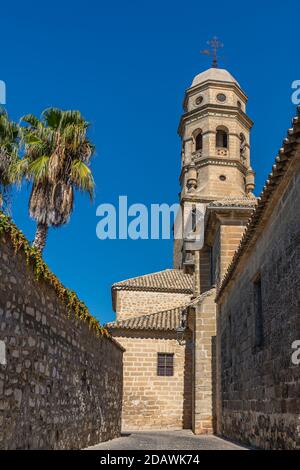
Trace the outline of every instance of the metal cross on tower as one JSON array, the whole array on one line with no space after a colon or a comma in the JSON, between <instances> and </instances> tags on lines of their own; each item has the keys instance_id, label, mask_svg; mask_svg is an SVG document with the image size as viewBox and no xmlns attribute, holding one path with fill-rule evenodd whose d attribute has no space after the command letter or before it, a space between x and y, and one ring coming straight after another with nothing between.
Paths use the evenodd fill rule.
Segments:
<instances>
[{"instance_id":1,"label":"metal cross on tower","mask_svg":"<svg viewBox=\"0 0 300 470\"><path fill-rule=\"evenodd\" d=\"M217 60L218 49L222 48L224 47L223 43L220 42L216 36L206 43L210 46L210 50L208 49L200 51L201 55L202 54L208 55L213 57L212 66L213 67L218 67Z\"/></svg>"}]
</instances>

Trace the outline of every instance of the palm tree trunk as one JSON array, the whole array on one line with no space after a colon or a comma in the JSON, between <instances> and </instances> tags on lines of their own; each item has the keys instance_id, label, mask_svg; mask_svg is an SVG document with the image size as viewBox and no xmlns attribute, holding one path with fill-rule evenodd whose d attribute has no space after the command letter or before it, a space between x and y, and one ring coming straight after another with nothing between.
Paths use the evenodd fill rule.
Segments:
<instances>
[{"instance_id":1,"label":"palm tree trunk","mask_svg":"<svg viewBox=\"0 0 300 470\"><path fill-rule=\"evenodd\" d=\"M48 230L48 225L43 223L38 223L34 241L32 245L35 248L41 253L42 253L46 243L47 234Z\"/></svg>"}]
</instances>

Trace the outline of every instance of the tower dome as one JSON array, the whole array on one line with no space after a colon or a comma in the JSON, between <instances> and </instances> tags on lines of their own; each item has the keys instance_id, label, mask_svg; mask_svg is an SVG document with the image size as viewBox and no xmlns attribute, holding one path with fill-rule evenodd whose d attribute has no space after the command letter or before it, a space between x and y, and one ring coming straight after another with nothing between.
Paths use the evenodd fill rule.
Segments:
<instances>
[{"instance_id":1,"label":"tower dome","mask_svg":"<svg viewBox=\"0 0 300 470\"><path fill-rule=\"evenodd\" d=\"M220 82L235 83L240 89L240 86L236 79L225 69L222 69L213 67L201 73L196 75L193 80L191 87L196 86L203 83L207 81L216 81Z\"/></svg>"}]
</instances>

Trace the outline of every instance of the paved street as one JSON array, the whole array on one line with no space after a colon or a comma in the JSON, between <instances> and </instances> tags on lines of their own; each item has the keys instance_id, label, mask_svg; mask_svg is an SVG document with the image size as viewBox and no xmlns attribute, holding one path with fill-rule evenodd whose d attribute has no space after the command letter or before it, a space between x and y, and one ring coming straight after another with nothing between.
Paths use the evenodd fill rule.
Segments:
<instances>
[{"instance_id":1,"label":"paved street","mask_svg":"<svg viewBox=\"0 0 300 470\"><path fill-rule=\"evenodd\" d=\"M146 432L140 432L124 433L122 437L109 441L100 444L89 448L86 450L182 450L245 450L245 448L227 441L214 436L196 436L189 430L181 430L179 431L168 431Z\"/></svg>"}]
</instances>

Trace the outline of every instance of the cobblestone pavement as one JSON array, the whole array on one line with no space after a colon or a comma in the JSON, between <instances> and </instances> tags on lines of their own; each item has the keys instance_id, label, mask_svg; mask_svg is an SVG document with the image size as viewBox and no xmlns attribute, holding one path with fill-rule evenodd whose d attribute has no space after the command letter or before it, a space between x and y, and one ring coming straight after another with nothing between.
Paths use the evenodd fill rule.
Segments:
<instances>
[{"instance_id":1,"label":"cobblestone pavement","mask_svg":"<svg viewBox=\"0 0 300 470\"><path fill-rule=\"evenodd\" d=\"M178 431L137 432L125 433L120 437L88 448L87 450L246 450L246 448L212 435L196 436L189 430L181 430Z\"/></svg>"}]
</instances>

